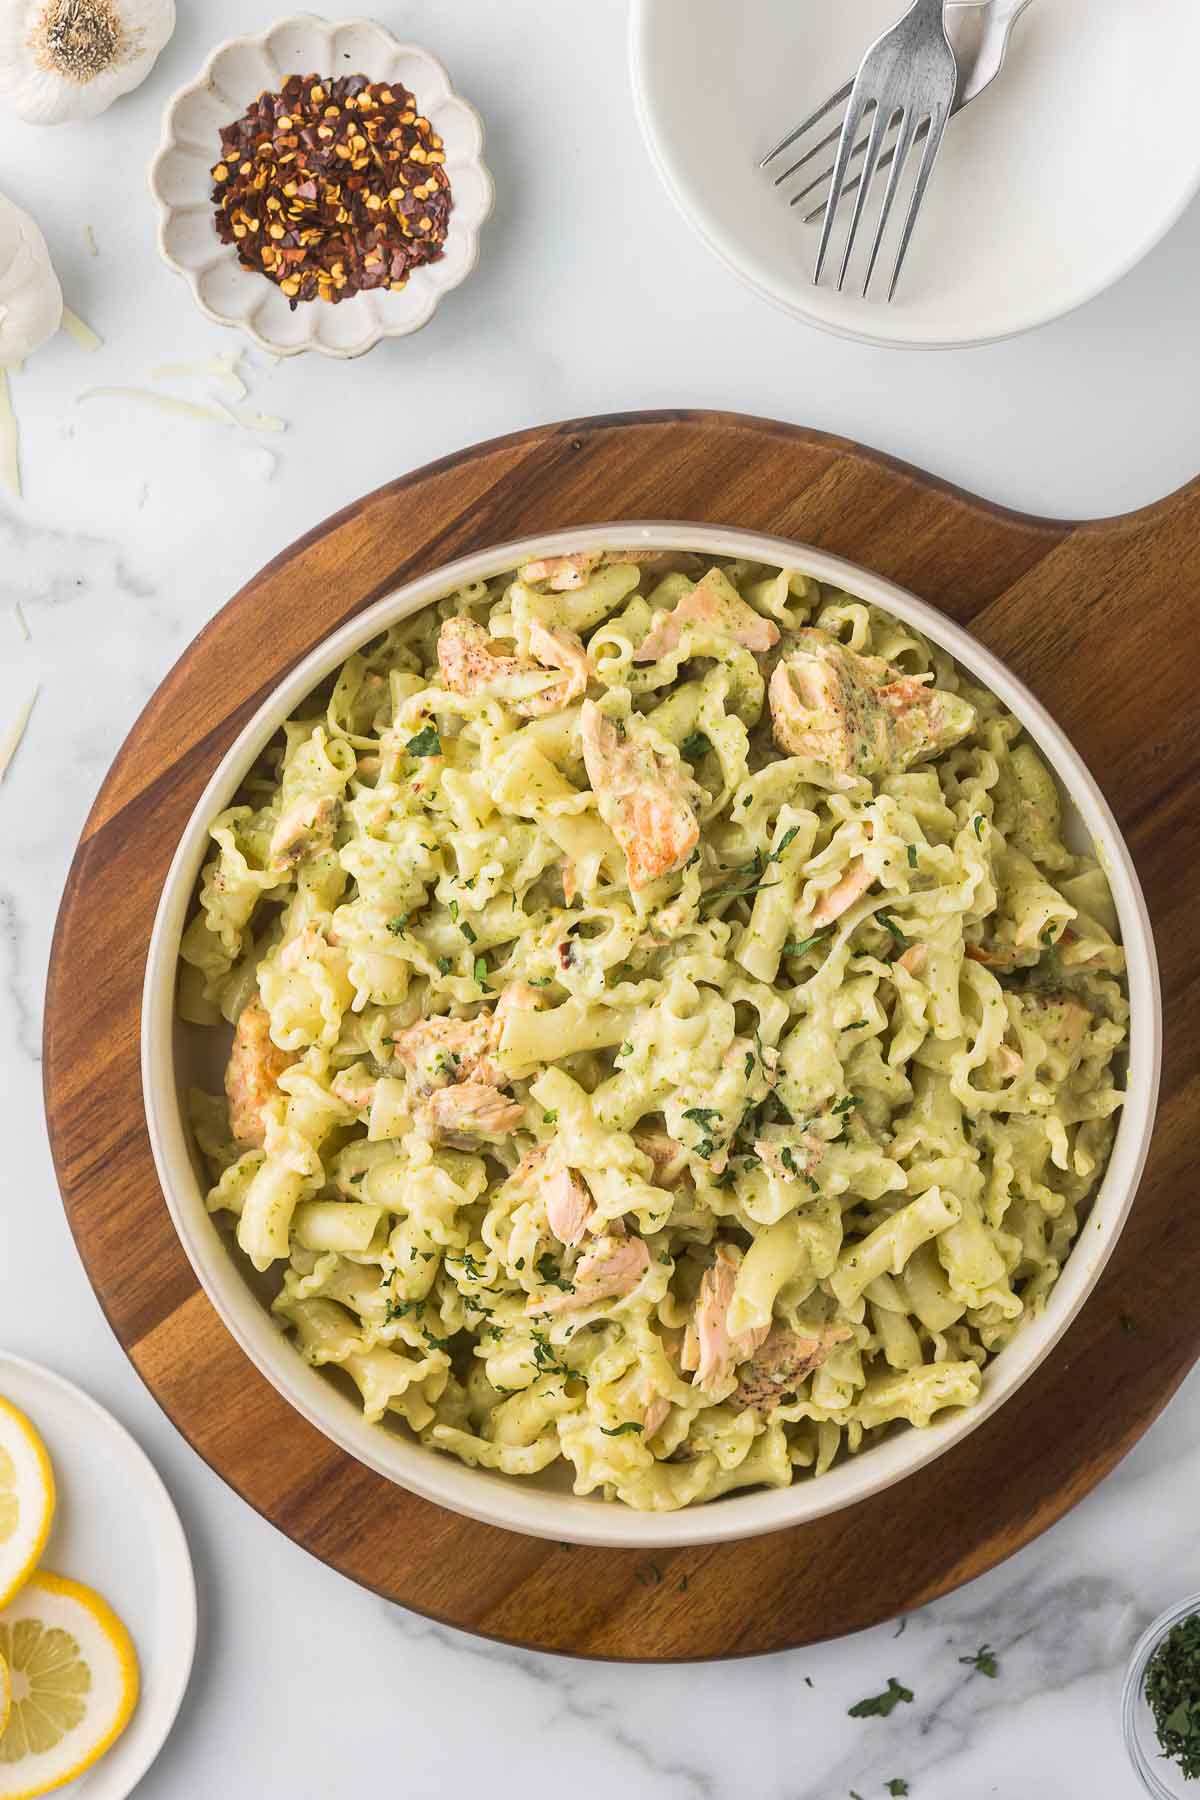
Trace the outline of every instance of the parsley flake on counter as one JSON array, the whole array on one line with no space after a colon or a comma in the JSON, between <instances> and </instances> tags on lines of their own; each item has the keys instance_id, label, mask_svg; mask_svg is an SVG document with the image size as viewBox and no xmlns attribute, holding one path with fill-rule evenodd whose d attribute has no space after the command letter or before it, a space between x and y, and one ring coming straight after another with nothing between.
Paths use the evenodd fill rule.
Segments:
<instances>
[{"instance_id":1,"label":"parsley flake on counter","mask_svg":"<svg viewBox=\"0 0 1200 1800\"><path fill-rule=\"evenodd\" d=\"M914 1698L913 1692L893 1677L889 1677L887 1689L879 1694L867 1697L848 1708L848 1717L859 1718L889 1716L900 1702L911 1703Z\"/></svg>"},{"instance_id":2,"label":"parsley flake on counter","mask_svg":"<svg viewBox=\"0 0 1200 1800\"><path fill-rule=\"evenodd\" d=\"M884 1783L885 1791L892 1796L908 1796L910 1792L909 1783L903 1778L892 1778Z\"/></svg>"},{"instance_id":3,"label":"parsley flake on counter","mask_svg":"<svg viewBox=\"0 0 1200 1800\"><path fill-rule=\"evenodd\" d=\"M960 1657L958 1662L972 1668L972 1670L990 1678L995 1678L998 1673L998 1664L996 1658L989 1645L985 1644L974 1655Z\"/></svg>"}]
</instances>

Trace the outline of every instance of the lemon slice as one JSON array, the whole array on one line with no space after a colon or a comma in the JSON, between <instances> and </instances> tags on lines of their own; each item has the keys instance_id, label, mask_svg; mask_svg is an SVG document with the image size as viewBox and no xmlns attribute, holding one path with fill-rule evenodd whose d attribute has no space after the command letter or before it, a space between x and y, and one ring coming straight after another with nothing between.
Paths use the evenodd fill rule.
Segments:
<instances>
[{"instance_id":1,"label":"lemon slice","mask_svg":"<svg viewBox=\"0 0 1200 1800\"><path fill-rule=\"evenodd\" d=\"M9 1664L12 1696L8 1726L0 1737L0 1800L31 1800L78 1777L95 1763L125 1728L136 1704L139 1682L136 1653L126 1628L101 1597L80 1583L38 1570L0 1616L0 1658Z\"/></svg>"},{"instance_id":2,"label":"lemon slice","mask_svg":"<svg viewBox=\"0 0 1200 1800\"><path fill-rule=\"evenodd\" d=\"M8 1722L11 1706L11 1681L8 1665L3 1656L0 1656L0 1738L4 1733Z\"/></svg>"},{"instance_id":3,"label":"lemon slice","mask_svg":"<svg viewBox=\"0 0 1200 1800\"><path fill-rule=\"evenodd\" d=\"M45 1447L27 1417L0 1396L0 1610L4 1607L36 1567L49 1534L55 1503L54 1477Z\"/></svg>"}]
</instances>

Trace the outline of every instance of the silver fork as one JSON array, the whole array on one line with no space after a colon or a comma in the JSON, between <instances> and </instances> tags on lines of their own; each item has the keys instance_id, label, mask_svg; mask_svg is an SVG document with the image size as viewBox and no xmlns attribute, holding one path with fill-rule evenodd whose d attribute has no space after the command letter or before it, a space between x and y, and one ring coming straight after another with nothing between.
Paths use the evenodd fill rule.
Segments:
<instances>
[{"instance_id":1,"label":"silver fork","mask_svg":"<svg viewBox=\"0 0 1200 1800\"><path fill-rule=\"evenodd\" d=\"M942 141L957 86L957 64L944 25L944 0L914 0L907 13L868 50L853 84L840 136L813 279L819 286L836 218L860 130L870 116L870 130L836 287L842 291L864 212L889 132L896 131L893 156L862 291L867 296L900 182L922 122L928 125L890 282L888 300L893 298Z\"/></svg>"},{"instance_id":2,"label":"silver fork","mask_svg":"<svg viewBox=\"0 0 1200 1800\"><path fill-rule=\"evenodd\" d=\"M947 0L946 15L947 32L956 57L958 78L952 117L986 90L1002 71L1014 25L1033 0ZM851 95L854 83L850 80L761 159L760 167L767 168L777 157L812 130ZM834 171L831 163L789 200L791 207L803 204L817 189L827 191L803 217L804 224L812 224L825 213L828 184ZM778 188L838 140L841 126L837 125L772 180ZM868 137L860 137L853 154L856 161L867 147ZM842 195L842 204L859 186L857 179L847 184ZM880 159L880 169L890 165L894 153L888 149ZM918 129L917 142L923 142L927 129L923 126Z\"/></svg>"}]
</instances>

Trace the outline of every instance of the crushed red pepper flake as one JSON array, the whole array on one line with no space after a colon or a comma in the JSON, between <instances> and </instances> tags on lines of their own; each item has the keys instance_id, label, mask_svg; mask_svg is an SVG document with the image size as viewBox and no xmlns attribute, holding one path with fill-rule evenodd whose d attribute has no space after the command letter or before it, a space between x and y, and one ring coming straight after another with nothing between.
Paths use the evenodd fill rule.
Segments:
<instances>
[{"instance_id":1,"label":"crushed red pepper flake","mask_svg":"<svg viewBox=\"0 0 1200 1800\"><path fill-rule=\"evenodd\" d=\"M413 95L399 83L372 83L364 75L329 77L291 76L279 92L263 92L237 121L221 129L221 157L212 170L217 229L221 242L234 244L242 266L277 283L294 311L301 301L339 302L363 290L404 288L411 269L442 257L453 203L443 141L418 111Z\"/></svg>"}]
</instances>

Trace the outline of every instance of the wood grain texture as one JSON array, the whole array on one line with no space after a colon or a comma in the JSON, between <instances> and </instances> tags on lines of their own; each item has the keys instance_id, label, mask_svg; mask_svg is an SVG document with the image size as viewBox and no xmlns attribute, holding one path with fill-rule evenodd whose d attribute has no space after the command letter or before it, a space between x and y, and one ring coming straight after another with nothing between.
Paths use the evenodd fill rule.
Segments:
<instances>
[{"instance_id":1,"label":"wood grain texture","mask_svg":"<svg viewBox=\"0 0 1200 1800\"><path fill-rule=\"evenodd\" d=\"M259 1511L323 1561L396 1602L465 1629L531 1647L596 1656L680 1660L778 1650L861 1628L936 1597L1013 1553L1072 1507L1132 1447L1200 1353L1200 1235L1194 1119L1200 1088L1196 878L1200 865L1200 629L1196 609L1200 482L1138 515L1078 527L1009 514L846 441L730 414L655 413L568 422L483 445L407 476L327 522L261 572L204 630L154 696L120 752L83 832L58 920L45 1013L45 1100L58 1176L80 1254L116 1334L160 1404L202 1456ZM1137 861L1157 932L1166 999L1166 1056L1159 1126L1136 1207L1098 1288L1057 1350L1001 1412L939 1461L872 1501L790 1533L666 1556L545 1545L458 1518L393 1487L326 1441L283 1401L236 1347L197 1286L158 1189L142 1114L138 1061L140 985L153 916L173 848L208 776L246 718L291 667L335 627L398 584L455 556L521 534L607 519L670 518L752 528L808 541L870 567L913 590L971 629L1032 687L1080 749L1106 792Z\"/></svg>"}]
</instances>

